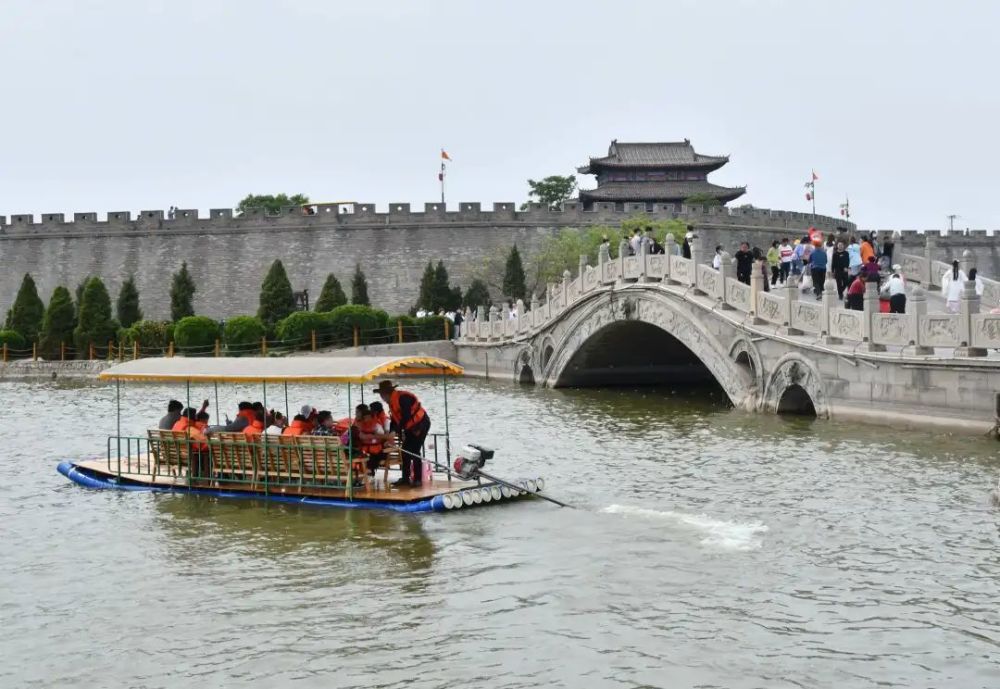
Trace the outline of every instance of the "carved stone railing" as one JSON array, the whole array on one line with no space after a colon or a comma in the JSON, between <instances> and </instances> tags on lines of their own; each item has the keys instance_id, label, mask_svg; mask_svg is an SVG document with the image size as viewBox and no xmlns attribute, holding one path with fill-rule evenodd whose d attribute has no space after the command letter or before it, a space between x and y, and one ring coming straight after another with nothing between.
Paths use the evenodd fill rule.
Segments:
<instances>
[{"instance_id":1,"label":"carved stone railing","mask_svg":"<svg viewBox=\"0 0 1000 689\"><path fill-rule=\"evenodd\" d=\"M819 338L827 344L857 344L864 351L885 351L885 347L902 347L905 354L934 354L934 348L952 348L956 357L985 356L988 349L1000 348L1000 313L980 313L980 300L973 282L964 283L959 313L929 313L921 280L934 285L934 272L944 264L917 256L903 255L903 276L918 286L909 295L906 314L880 314L877 285L867 284L863 311L843 309L832 280L828 278L818 302L800 292L798 280L792 276L784 287L765 292L763 277L755 270L749 285L732 278L732 264L726 253L719 271L700 261L701 251L694 240L691 260L676 254L672 237L667 237L667 254L647 255L644 249L638 256L628 256L623 242L618 259L611 259L608 245L601 246L596 266L590 266L582 256L575 280L567 270L561 282L547 284L544 303L533 297L529 309L519 299L512 315L493 306L488 312L482 306L475 315L467 310L460 343L498 342L537 333L594 292L628 284L659 283L681 298L742 317L747 327L776 326L779 335ZM1000 289L1000 283L985 278L990 290Z\"/></svg>"},{"instance_id":2,"label":"carved stone railing","mask_svg":"<svg viewBox=\"0 0 1000 689\"><path fill-rule=\"evenodd\" d=\"M941 288L944 277L952 269L952 265L933 258L938 248L937 238L933 235L927 235L923 255L902 253L898 262L904 278L908 281L919 283L927 288ZM977 284L983 288L980 298L981 308L989 310L1000 307L1000 281L977 275ZM964 249L959 260L960 269L968 276L971 269L976 267L977 259L976 254L968 249Z\"/></svg>"}]
</instances>

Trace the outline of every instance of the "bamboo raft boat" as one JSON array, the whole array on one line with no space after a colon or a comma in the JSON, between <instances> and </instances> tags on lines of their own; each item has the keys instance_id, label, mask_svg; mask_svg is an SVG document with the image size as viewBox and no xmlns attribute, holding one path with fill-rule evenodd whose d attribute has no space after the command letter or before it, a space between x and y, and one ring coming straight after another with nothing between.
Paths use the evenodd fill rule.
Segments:
<instances>
[{"instance_id":1,"label":"bamboo raft boat","mask_svg":"<svg viewBox=\"0 0 1000 689\"><path fill-rule=\"evenodd\" d=\"M474 471L454 471L449 464L451 445L448 428L447 377L463 374L461 367L437 357L318 357L217 359L171 358L143 359L117 365L101 373L101 378L116 383L117 433L108 437L105 458L61 462L56 469L71 481L88 488L133 491L174 492L357 509L377 509L404 512L446 511L512 500L541 491L545 482L540 478L505 481L484 478ZM350 408L351 388L388 375L395 377L439 377L444 383L444 433L434 433L433 453L423 456L437 472L432 480L416 486L391 486L389 478L402 461L399 446L388 447L380 483L368 477L363 456L332 436L247 436L241 433L211 433L205 449L183 431L148 430L146 437L121 435L121 385L125 382L183 382L190 398L190 385L198 383L261 383L266 407L268 385L283 385L286 399L288 383L346 383ZM466 454L478 452L476 445L463 450ZM443 462L437 453L444 448Z\"/></svg>"}]
</instances>

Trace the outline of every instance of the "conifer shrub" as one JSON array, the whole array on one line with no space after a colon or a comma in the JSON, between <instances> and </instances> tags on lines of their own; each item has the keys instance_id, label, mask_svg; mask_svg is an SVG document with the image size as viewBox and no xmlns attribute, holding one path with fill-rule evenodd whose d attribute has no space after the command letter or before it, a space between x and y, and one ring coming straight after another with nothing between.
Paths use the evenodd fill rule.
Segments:
<instances>
[{"instance_id":1,"label":"conifer shrub","mask_svg":"<svg viewBox=\"0 0 1000 689\"><path fill-rule=\"evenodd\" d=\"M58 286L54 290L43 319L40 337L40 357L53 360L61 357L63 344L71 348L73 344L73 332L76 325L76 307L73 302L69 290L63 286Z\"/></svg>"},{"instance_id":2,"label":"conifer shrub","mask_svg":"<svg viewBox=\"0 0 1000 689\"><path fill-rule=\"evenodd\" d=\"M211 356L214 352L215 341L220 337L220 330L219 323L212 319L204 316L188 316L177 322L174 327L174 340L179 352L189 356Z\"/></svg>"},{"instance_id":3,"label":"conifer shrub","mask_svg":"<svg viewBox=\"0 0 1000 689\"><path fill-rule=\"evenodd\" d=\"M256 354L260 352L261 341L266 333L266 327L260 319L253 316L245 315L231 318L226 320L223 330L223 340L226 346L227 353L231 355L248 354Z\"/></svg>"}]
</instances>

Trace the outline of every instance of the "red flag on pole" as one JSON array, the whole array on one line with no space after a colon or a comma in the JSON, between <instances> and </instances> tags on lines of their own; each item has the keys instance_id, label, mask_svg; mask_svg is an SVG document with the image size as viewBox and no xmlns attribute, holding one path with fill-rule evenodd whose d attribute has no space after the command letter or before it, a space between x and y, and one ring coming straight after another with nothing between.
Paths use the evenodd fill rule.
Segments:
<instances>
[{"instance_id":1,"label":"red flag on pole","mask_svg":"<svg viewBox=\"0 0 1000 689\"><path fill-rule=\"evenodd\" d=\"M450 161L452 160L448 154L444 149L441 149L441 156L442 160L446 160Z\"/></svg>"}]
</instances>

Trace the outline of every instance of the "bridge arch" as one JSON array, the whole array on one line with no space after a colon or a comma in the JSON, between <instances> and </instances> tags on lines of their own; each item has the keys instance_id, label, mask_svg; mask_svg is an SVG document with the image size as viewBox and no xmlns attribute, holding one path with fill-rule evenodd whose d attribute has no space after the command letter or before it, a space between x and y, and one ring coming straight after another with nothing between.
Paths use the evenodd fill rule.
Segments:
<instances>
[{"instance_id":1,"label":"bridge arch","mask_svg":"<svg viewBox=\"0 0 1000 689\"><path fill-rule=\"evenodd\" d=\"M775 413L785 413L814 415L821 418L830 418L829 400L821 377L812 362L795 353L783 356L778 362L768 379L761 406L766 410Z\"/></svg>"},{"instance_id":2,"label":"bridge arch","mask_svg":"<svg viewBox=\"0 0 1000 689\"><path fill-rule=\"evenodd\" d=\"M606 291L580 303L555 325L553 332L555 343L551 364L544 377L545 384L554 387L595 384L594 370L606 380L620 377L628 383L657 369L642 366L642 357L654 352L687 357L684 361L696 363L698 371L692 370L690 374L707 373L717 382L734 406L751 409L755 406L751 375L729 356L729 352L709 330L698 316L688 311L684 303L664 292L635 290L631 295ZM635 354L632 359L623 354L617 366L615 354L619 352Z\"/></svg>"},{"instance_id":3,"label":"bridge arch","mask_svg":"<svg viewBox=\"0 0 1000 689\"><path fill-rule=\"evenodd\" d=\"M750 378L757 393L764 388L764 371L763 360L756 346L750 338L744 336L734 341L729 350L729 356L737 365L743 368Z\"/></svg>"}]
</instances>

